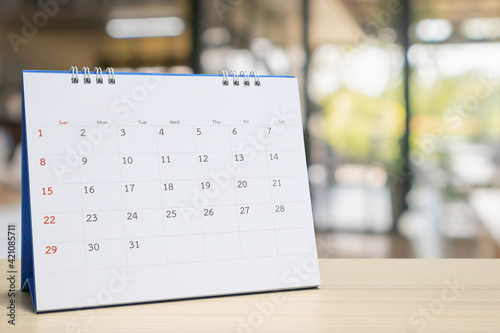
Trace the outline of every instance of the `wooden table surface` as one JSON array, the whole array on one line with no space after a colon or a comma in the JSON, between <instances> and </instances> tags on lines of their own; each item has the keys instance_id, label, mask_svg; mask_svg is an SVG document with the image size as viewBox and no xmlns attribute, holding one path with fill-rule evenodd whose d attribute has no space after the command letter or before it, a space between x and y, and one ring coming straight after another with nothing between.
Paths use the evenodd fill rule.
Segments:
<instances>
[{"instance_id":1,"label":"wooden table surface","mask_svg":"<svg viewBox=\"0 0 500 333\"><path fill-rule=\"evenodd\" d=\"M225 332L439 332L500 332L500 260L490 259L426 260L410 259L321 259L320 263L322 285L317 289L176 301L40 314L34 314L29 293L16 292L16 326L8 325L7 308L9 299L7 295L6 260L0 260L0 305L2 310L0 332ZM15 279L20 283L18 274Z\"/></svg>"}]
</instances>

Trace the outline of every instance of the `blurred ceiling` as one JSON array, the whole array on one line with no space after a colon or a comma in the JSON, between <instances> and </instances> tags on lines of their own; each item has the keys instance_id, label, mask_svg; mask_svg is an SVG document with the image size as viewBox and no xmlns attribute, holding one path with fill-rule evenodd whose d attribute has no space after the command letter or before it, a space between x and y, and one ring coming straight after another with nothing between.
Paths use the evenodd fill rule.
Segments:
<instances>
[{"instance_id":1,"label":"blurred ceiling","mask_svg":"<svg viewBox=\"0 0 500 333\"><path fill-rule=\"evenodd\" d=\"M186 65L191 55L192 41L192 5L197 0L144 0L140 1L124 0L57 0L68 3L48 8L50 16L45 23L40 13L44 14L39 3L57 3L53 1L23 0L18 1L0 0L0 33L4 36L11 34L23 36L22 31L25 21L42 20L34 38L29 37L19 44L17 53L7 38L0 39L0 71L3 63L9 72L18 73L20 68L62 69L74 65L129 67ZM278 45L290 48L302 48L302 0L251 0L229 1L204 0L200 2L199 20L202 27L225 26L231 34L230 45L234 48L248 48L249 42L256 37L267 37ZM324 43L357 43L364 37L364 31L374 32L373 26L381 28L398 26L398 16L390 13L391 9L400 8L399 0L310 0L310 44L313 49ZM472 17L500 17L500 0L411 0L414 22L427 18L445 18L456 26L464 19ZM106 23L113 18L178 17L184 20L186 29L179 36L159 38L114 39L108 36L105 30ZM466 41L456 30L447 42L462 42Z\"/></svg>"},{"instance_id":2,"label":"blurred ceiling","mask_svg":"<svg viewBox=\"0 0 500 333\"><path fill-rule=\"evenodd\" d=\"M496 0L410 0L413 13L413 21L417 21L427 18L443 18L455 23L471 17L500 17L500 1ZM388 9L392 6L396 7L398 3L403 2L398 0L342 0L343 5L348 8L354 18L359 24L363 25L375 19L377 14Z\"/></svg>"}]
</instances>

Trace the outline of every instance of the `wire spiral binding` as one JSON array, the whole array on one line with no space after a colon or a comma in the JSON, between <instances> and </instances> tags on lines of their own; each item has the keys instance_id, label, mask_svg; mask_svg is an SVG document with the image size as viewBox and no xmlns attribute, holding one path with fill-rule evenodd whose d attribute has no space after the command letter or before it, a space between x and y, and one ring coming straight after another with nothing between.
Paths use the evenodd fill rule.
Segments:
<instances>
[{"instance_id":1,"label":"wire spiral binding","mask_svg":"<svg viewBox=\"0 0 500 333\"><path fill-rule=\"evenodd\" d=\"M229 85L229 76L232 76L232 82L234 86L239 86L240 82L238 77L243 77L243 86L250 86L251 82L250 77L254 77L254 86L260 86L261 84L260 77L257 71L252 71L249 73L246 71L241 71L238 76L237 71L233 71L221 70L219 74L222 78L222 83L225 87ZM82 67L83 80L84 84L91 84L91 72L89 67ZM108 76L108 84L115 84L116 82L114 70L111 66L106 68L106 73ZM78 73L78 69L75 65L70 67L71 75L71 83L79 83ZM103 73L101 67L95 67L93 73L97 74L96 75L96 84L103 84Z\"/></svg>"},{"instance_id":2,"label":"wire spiral binding","mask_svg":"<svg viewBox=\"0 0 500 333\"><path fill-rule=\"evenodd\" d=\"M249 86L250 85L250 81L249 76L247 71L241 71L240 74L240 76L243 76L244 80L243 82L245 86Z\"/></svg>"},{"instance_id":3,"label":"wire spiral binding","mask_svg":"<svg viewBox=\"0 0 500 333\"><path fill-rule=\"evenodd\" d=\"M230 70L229 75L232 75L233 79L233 85L238 86L239 86L239 80L238 76L237 71L231 71Z\"/></svg>"},{"instance_id":4,"label":"wire spiral binding","mask_svg":"<svg viewBox=\"0 0 500 333\"><path fill-rule=\"evenodd\" d=\"M253 75L254 79L254 83L256 86L260 86L260 84L261 84L259 75L257 71L251 71L249 75L251 78Z\"/></svg>"},{"instance_id":5,"label":"wire spiral binding","mask_svg":"<svg viewBox=\"0 0 500 333\"><path fill-rule=\"evenodd\" d=\"M108 75L108 84L115 84L115 76L114 69L112 67L108 67L106 68L106 72Z\"/></svg>"},{"instance_id":6,"label":"wire spiral binding","mask_svg":"<svg viewBox=\"0 0 500 333\"><path fill-rule=\"evenodd\" d=\"M254 77L254 86L260 86L261 82L260 77L257 71L252 71L249 73L246 71L241 71L239 75L238 75L237 71L220 70L219 76L222 76L222 83L225 87L229 85L229 77L232 77L232 82L234 86L239 86L240 84L239 78L242 77L244 86L251 86L251 77Z\"/></svg>"},{"instance_id":7,"label":"wire spiral binding","mask_svg":"<svg viewBox=\"0 0 500 333\"><path fill-rule=\"evenodd\" d=\"M102 70L100 67L95 67L94 69L94 73L95 71L97 77L96 78L96 82L97 84L101 84L103 83L103 79Z\"/></svg>"},{"instance_id":8,"label":"wire spiral binding","mask_svg":"<svg viewBox=\"0 0 500 333\"><path fill-rule=\"evenodd\" d=\"M82 68L83 74L83 78L84 84L89 84L91 83L90 72L89 67L84 67Z\"/></svg>"},{"instance_id":9,"label":"wire spiral binding","mask_svg":"<svg viewBox=\"0 0 500 333\"><path fill-rule=\"evenodd\" d=\"M76 66L72 66L70 67L71 73L71 82L73 83L77 83L79 82L78 75L78 68Z\"/></svg>"},{"instance_id":10,"label":"wire spiral binding","mask_svg":"<svg viewBox=\"0 0 500 333\"><path fill-rule=\"evenodd\" d=\"M95 67L93 72L90 71L89 67L82 67L83 80L84 84L91 84L91 73L94 73L96 76L96 84L103 84L104 80L102 69L99 67ZM79 74L77 66L70 66L71 76L71 83L79 83L79 79L78 74ZM111 67L107 67L106 72L108 76L108 84L116 84L114 69Z\"/></svg>"},{"instance_id":11,"label":"wire spiral binding","mask_svg":"<svg viewBox=\"0 0 500 333\"><path fill-rule=\"evenodd\" d=\"M225 70L220 70L219 75L222 76L222 84L226 86L229 85L228 74L229 73Z\"/></svg>"}]
</instances>

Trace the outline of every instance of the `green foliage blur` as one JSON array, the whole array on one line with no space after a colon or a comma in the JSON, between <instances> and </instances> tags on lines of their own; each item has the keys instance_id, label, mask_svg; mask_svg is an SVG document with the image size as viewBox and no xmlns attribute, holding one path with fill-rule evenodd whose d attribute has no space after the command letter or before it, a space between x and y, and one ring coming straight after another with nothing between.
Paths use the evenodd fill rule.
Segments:
<instances>
[{"instance_id":1,"label":"green foliage blur","mask_svg":"<svg viewBox=\"0 0 500 333\"><path fill-rule=\"evenodd\" d=\"M395 89L388 89L381 97L371 97L342 88L321 102L323 121L322 135L335 152L343 156L351 162L360 163L366 163L381 162L389 167L396 160L400 150L398 140L403 135L404 127L405 113L402 102L402 89L399 87Z\"/></svg>"},{"instance_id":2,"label":"green foliage blur","mask_svg":"<svg viewBox=\"0 0 500 333\"><path fill-rule=\"evenodd\" d=\"M352 163L382 163L389 169L394 169L400 152L399 141L404 132L405 111L403 105L403 90L400 83L396 88L388 88L380 97L371 97L342 88L319 102L322 112L322 135L333 151ZM447 137L460 137L468 141L496 141L500 139L500 90L484 83L488 78L475 73L449 78L436 78L432 85L426 86L419 83L415 71L412 75L410 90L411 94L412 116L410 125L411 135L411 150L418 149L422 139L438 133Z\"/></svg>"}]
</instances>

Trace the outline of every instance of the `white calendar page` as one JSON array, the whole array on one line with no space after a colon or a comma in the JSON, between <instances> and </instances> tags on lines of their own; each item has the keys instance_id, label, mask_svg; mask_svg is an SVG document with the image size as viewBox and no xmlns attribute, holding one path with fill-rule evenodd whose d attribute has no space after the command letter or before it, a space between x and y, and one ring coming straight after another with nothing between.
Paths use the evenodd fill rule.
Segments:
<instances>
[{"instance_id":1,"label":"white calendar page","mask_svg":"<svg viewBox=\"0 0 500 333\"><path fill-rule=\"evenodd\" d=\"M90 84L84 84L81 72L78 83L71 83L71 73L24 71L23 75L25 119L33 243L34 277L36 288L36 312L258 291L311 287L320 285L303 140L297 79L290 77L260 77L261 85L234 85L232 79L226 87L219 76L130 74L116 73L116 84L96 84L94 73Z\"/></svg>"}]
</instances>

